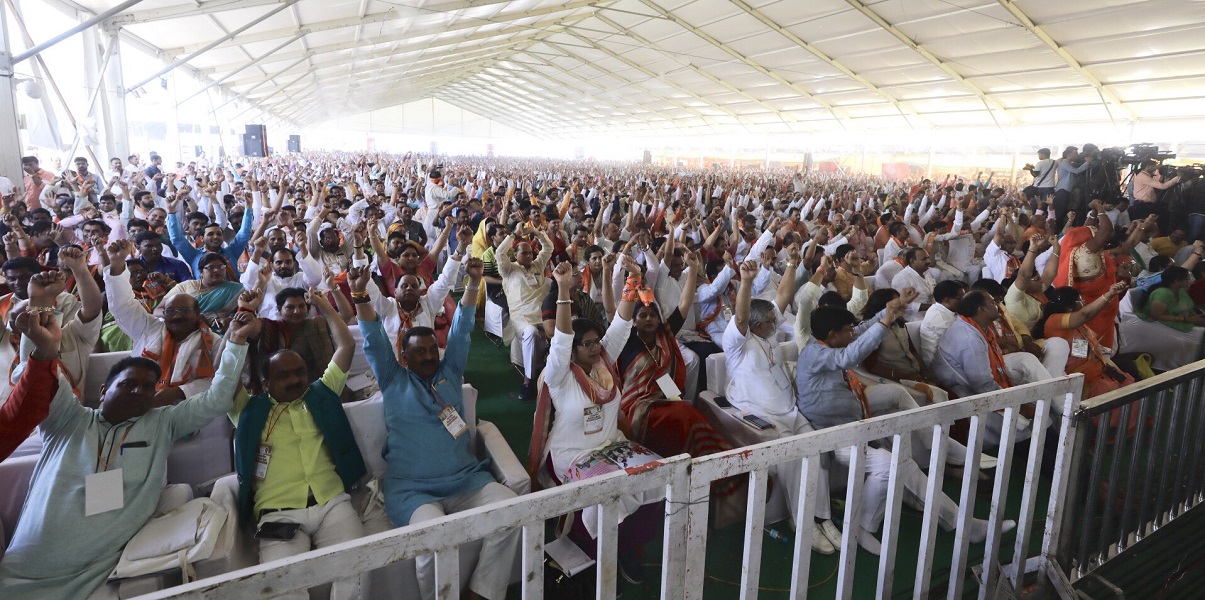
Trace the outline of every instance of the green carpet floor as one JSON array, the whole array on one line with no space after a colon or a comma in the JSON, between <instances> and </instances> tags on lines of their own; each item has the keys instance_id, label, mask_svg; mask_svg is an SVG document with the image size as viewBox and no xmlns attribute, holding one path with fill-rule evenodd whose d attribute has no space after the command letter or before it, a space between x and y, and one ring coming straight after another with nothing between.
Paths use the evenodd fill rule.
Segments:
<instances>
[{"instance_id":1,"label":"green carpet floor","mask_svg":"<svg viewBox=\"0 0 1205 600\"><path fill-rule=\"evenodd\" d=\"M466 380L479 390L478 416L497 425L521 460L525 460L531 433L534 404L517 400L517 392L521 379L510 364L508 351L494 344L479 328L474 333ZM737 524L715 533L708 541L705 598L718 600L737 597L742 563L743 525ZM901 511L901 532L894 572L894 597L910 597L915 575L921 514L905 507ZM787 598L789 593L793 547L765 536L760 585L762 598ZM839 554L828 556L813 554L809 597L830 599L835 594ZM649 574L642 585L625 587L623 598L629 600L659 597L660 542L647 546L643 557ZM954 536L939 529L933 567L933 597L945 597L950 576L949 568ZM860 549L856 558L855 598L875 598L878 558ZM1024 461L1015 461L1005 518L1014 518L1019 511L1021 485L1024 475ZM1040 500L1034 512L1039 518L1034 525L1028 552L1033 556L1040 548L1046 504ZM988 516L990 482L980 482L975 514L983 519ZM1015 532L1003 536L1002 551L1011 559ZM971 567L982 562L983 545L971 548ZM944 486L947 493L957 499L958 481L947 478ZM967 579L967 596L978 589L968 574L960 574ZM521 598L517 586L512 586L509 598ZM1038 498L1046 497L1047 489L1044 484Z\"/></svg>"}]
</instances>

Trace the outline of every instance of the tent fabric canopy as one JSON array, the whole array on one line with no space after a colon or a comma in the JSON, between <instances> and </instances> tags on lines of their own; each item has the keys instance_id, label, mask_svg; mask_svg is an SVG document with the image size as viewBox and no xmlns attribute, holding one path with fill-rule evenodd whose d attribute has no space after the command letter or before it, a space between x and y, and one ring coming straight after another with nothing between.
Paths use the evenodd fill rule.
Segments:
<instances>
[{"instance_id":1,"label":"tent fabric canopy","mask_svg":"<svg viewBox=\"0 0 1205 600\"><path fill-rule=\"evenodd\" d=\"M146 0L114 18L113 23L163 50L167 60L190 56L274 10L271 16L192 58L188 64L281 118L302 126L313 126L343 116L432 97L535 135L553 137L612 132L650 133L659 131L789 133L1008 126L1079 122L1116 123L1205 115L1205 1L1161 0L525 0ZM115 5L118 0L83 0L78 4L97 13ZM130 81L145 74L125 73Z\"/></svg>"}]
</instances>

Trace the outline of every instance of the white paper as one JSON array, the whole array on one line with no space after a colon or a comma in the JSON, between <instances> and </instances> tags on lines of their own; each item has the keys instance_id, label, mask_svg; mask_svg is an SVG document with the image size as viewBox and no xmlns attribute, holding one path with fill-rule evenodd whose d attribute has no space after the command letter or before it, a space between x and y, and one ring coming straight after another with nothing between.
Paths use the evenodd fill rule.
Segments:
<instances>
[{"instance_id":1,"label":"white paper","mask_svg":"<svg viewBox=\"0 0 1205 600\"><path fill-rule=\"evenodd\" d=\"M85 478L85 517L120 509L124 506L124 485L122 469L119 468L89 475Z\"/></svg>"},{"instance_id":2,"label":"white paper","mask_svg":"<svg viewBox=\"0 0 1205 600\"><path fill-rule=\"evenodd\" d=\"M679 400L681 396L681 391L676 384L672 377L667 373L657 379L656 382L667 399L675 400Z\"/></svg>"},{"instance_id":3,"label":"white paper","mask_svg":"<svg viewBox=\"0 0 1205 600\"><path fill-rule=\"evenodd\" d=\"M591 558L566 536L562 536L552 542L545 544L545 551L549 557L557 563L565 573L571 577L595 564L595 561Z\"/></svg>"}]
</instances>

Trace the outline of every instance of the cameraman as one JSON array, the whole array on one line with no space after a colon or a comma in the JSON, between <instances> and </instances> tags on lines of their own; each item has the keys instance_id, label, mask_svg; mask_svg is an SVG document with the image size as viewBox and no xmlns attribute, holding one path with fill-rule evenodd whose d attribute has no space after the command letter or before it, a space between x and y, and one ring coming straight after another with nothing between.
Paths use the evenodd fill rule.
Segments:
<instances>
[{"instance_id":1,"label":"cameraman","mask_svg":"<svg viewBox=\"0 0 1205 600\"><path fill-rule=\"evenodd\" d=\"M1049 148L1042 148L1037 151L1039 161L1034 165L1026 165L1028 171L1034 178L1033 185L1036 189L1037 196L1039 200L1045 200L1047 196L1055 195L1055 173L1056 163L1051 157L1051 152Z\"/></svg>"},{"instance_id":2,"label":"cameraman","mask_svg":"<svg viewBox=\"0 0 1205 600\"><path fill-rule=\"evenodd\" d=\"M1094 159L1094 154L1085 154L1084 162L1077 167L1073 164L1079 156L1078 148L1074 146L1068 146L1062 154L1062 159L1058 162L1057 171L1058 180L1056 186L1054 204L1054 209L1056 217L1056 231L1062 231L1065 224L1073 190L1076 186L1077 175L1082 173L1090 167Z\"/></svg>"},{"instance_id":3,"label":"cameraman","mask_svg":"<svg viewBox=\"0 0 1205 600\"><path fill-rule=\"evenodd\" d=\"M1129 209L1130 218L1135 221L1140 220L1151 214L1158 214L1162 220L1166 215L1165 207L1157 203L1157 195L1156 190L1165 190L1179 183L1182 178L1178 174L1168 181L1162 181L1162 176L1158 171L1160 164L1156 159L1146 159L1142 164L1142 168L1133 176L1133 192L1135 201Z\"/></svg>"}]
</instances>

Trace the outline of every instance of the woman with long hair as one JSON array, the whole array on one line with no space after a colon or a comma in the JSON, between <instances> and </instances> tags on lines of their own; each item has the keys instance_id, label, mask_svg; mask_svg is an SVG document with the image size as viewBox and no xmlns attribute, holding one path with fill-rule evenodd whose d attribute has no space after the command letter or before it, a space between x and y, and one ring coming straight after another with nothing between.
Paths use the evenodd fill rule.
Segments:
<instances>
[{"instance_id":1,"label":"woman with long hair","mask_svg":"<svg viewBox=\"0 0 1205 600\"><path fill-rule=\"evenodd\" d=\"M1112 391L1134 382L1132 377L1119 369L1110 359L1108 352L1088 324L1121 294L1127 290L1127 284L1119 282L1086 306L1079 291L1069 286L1056 288L1047 293L1048 301L1034 331L1036 337L1061 338L1067 341L1071 350L1065 369L1068 374L1079 373L1084 375L1084 397L1092 397Z\"/></svg>"}]
</instances>

